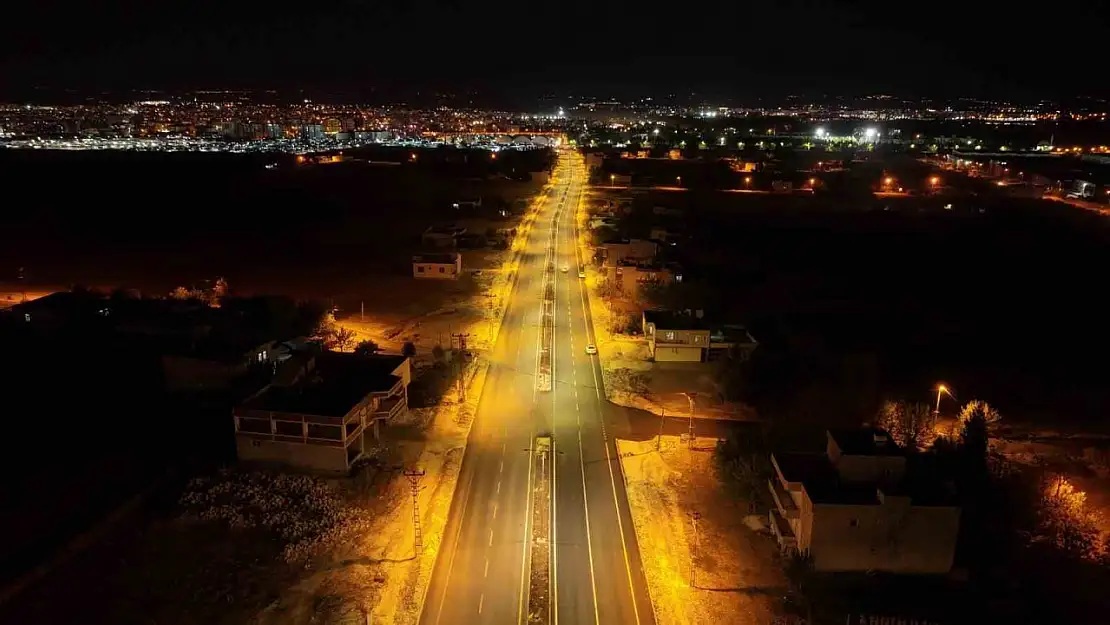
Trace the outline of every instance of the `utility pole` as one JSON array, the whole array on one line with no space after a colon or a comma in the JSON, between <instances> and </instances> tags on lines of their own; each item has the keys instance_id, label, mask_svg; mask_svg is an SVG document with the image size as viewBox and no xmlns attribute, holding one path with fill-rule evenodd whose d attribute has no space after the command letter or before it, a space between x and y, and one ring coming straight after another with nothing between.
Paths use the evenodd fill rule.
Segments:
<instances>
[{"instance_id":1,"label":"utility pole","mask_svg":"<svg viewBox=\"0 0 1110 625\"><path fill-rule=\"evenodd\" d=\"M701 517L700 512L696 511L691 514L693 525L693 548L691 554L691 587L696 589L696 563L699 547L699 540L698 523Z\"/></svg>"},{"instance_id":2,"label":"utility pole","mask_svg":"<svg viewBox=\"0 0 1110 625\"><path fill-rule=\"evenodd\" d=\"M365 322L365 308L364 301L360 301L360 320L361 322Z\"/></svg>"},{"instance_id":3,"label":"utility pole","mask_svg":"<svg viewBox=\"0 0 1110 625\"><path fill-rule=\"evenodd\" d=\"M418 497L420 489L420 482L426 473L424 469L416 470L414 469L404 470L404 474L410 483L410 490L413 506L413 513L414 547L415 554L418 555L423 546L422 539L422 532L419 513L419 506Z\"/></svg>"},{"instance_id":4,"label":"utility pole","mask_svg":"<svg viewBox=\"0 0 1110 625\"><path fill-rule=\"evenodd\" d=\"M688 438L688 444L690 448L694 448L694 430L695 408L695 402L696 394L691 393L687 395L689 401L690 409L689 429Z\"/></svg>"},{"instance_id":5,"label":"utility pole","mask_svg":"<svg viewBox=\"0 0 1110 625\"><path fill-rule=\"evenodd\" d=\"M664 429L665 421L665 405L661 407L661 413L660 426L659 433L657 439L657 452L661 454L661 443Z\"/></svg>"},{"instance_id":6,"label":"utility pole","mask_svg":"<svg viewBox=\"0 0 1110 625\"><path fill-rule=\"evenodd\" d=\"M458 400L461 404L465 399L465 383L464 385L465 360L467 352L467 341L469 333L452 334L452 347L456 337L459 343L459 358L455 359L456 365L456 373Z\"/></svg>"}]
</instances>

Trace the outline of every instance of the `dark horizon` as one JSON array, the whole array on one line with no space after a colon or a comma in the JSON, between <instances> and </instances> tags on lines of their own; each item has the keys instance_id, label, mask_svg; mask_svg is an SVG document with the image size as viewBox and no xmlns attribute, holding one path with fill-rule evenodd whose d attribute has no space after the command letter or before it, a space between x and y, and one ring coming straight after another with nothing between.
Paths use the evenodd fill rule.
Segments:
<instances>
[{"instance_id":1,"label":"dark horizon","mask_svg":"<svg viewBox=\"0 0 1110 625\"><path fill-rule=\"evenodd\" d=\"M790 95L889 93L908 98L986 97L1025 100L1110 95L1110 86L1089 72L1089 60L1097 59L1107 22L1104 8L1067 0L1053 4L1060 28L1042 37L1029 34L1029 16L941 2L905 21L885 7L863 3L802 3L742 10L727 6L692 11L688 26L675 26L681 14L664 17L640 7L618 3L524 13L518 8L490 3L477 7L432 2L396 7L337 6L329 11L280 11L250 0L226 4L169 2L152 11L122 0L94 8L48 0L14 7L11 23L19 25L0 46L0 69L7 78L1 97L25 98L39 87L88 93L142 89L185 90L227 88L327 91L381 94L438 91L475 94L482 103L522 104L547 94L616 97L704 94L707 99L779 98Z\"/></svg>"}]
</instances>

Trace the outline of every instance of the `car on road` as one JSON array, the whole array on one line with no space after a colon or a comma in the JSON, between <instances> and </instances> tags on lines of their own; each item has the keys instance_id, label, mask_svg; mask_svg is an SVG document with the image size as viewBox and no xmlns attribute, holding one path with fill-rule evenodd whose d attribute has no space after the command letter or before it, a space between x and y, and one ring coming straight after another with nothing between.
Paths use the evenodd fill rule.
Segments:
<instances>
[{"instance_id":1,"label":"car on road","mask_svg":"<svg viewBox=\"0 0 1110 625\"><path fill-rule=\"evenodd\" d=\"M596 355L597 353L597 349L595 345L591 343L587 344L587 345L585 350L587 354L592 355Z\"/></svg>"},{"instance_id":2,"label":"car on road","mask_svg":"<svg viewBox=\"0 0 1110 625\"><path fill-rule=\"evenodd\" d=\"M569 272L569 266L567 265L563 265L561 269L562 272L565 273Z\"/></svg>"},{"instance_id":3,"label":"car on road","mask_svg":"<svg viewBox=\"0 0 1110 625\"><path fill-rule=\"evenodd\" d=\"M586 274L585 271L580 269L578 273L578 277L581 279L585 279L586 278Z\"/></svg>"}]
</instances>

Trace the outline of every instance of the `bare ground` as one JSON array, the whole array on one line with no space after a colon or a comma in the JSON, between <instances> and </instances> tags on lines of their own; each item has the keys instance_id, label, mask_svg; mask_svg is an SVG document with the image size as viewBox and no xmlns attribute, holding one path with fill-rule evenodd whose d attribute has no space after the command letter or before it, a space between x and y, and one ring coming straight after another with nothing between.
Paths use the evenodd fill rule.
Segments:
<instances>
[{"instance_id":1,"label":"bare ground","mask_svg":"<svg viewBox=\"0 0 1110 625\"><path fill-rule=\"evenodd\" d=\"M712 450L716 439L697 439L692 451L679 437L663 436L661 453L656 450L656 441L637 442L617 440L641 556L659 625L722 623L771 624L777 599L785 594L786 581L776 560L777 551L771 537L753 532L744 522L749 512L748 503L728 494L716 474ZM698 557L692 562L694 544L693 513L700 513L698 524ZM692 567L696 567L696 586L691 586Z\"/></svg>"}]
</instances>

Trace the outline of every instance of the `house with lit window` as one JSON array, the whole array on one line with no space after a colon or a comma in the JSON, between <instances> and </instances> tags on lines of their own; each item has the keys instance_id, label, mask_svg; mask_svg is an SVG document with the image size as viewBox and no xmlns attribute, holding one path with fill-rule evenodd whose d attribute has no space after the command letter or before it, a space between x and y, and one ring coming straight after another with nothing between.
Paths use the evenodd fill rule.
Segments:
<instances>
[{"instance_id":1,"label":"house with lit window","mask_svg":"<svg viewBox=\"0 0 1110 625\"><path fill-rule=\"evenodd\" d=\"M706 319L702 310L691 311L647 310L642 313L642 329L648 343L650 358L657 362L713 362L732 355L740 359L747 359L758 344L742 325L714 323Z\"/></svg>"},{"instance_id":2,"label":"house with lit window","mask_svg":"<svg viewBox=\"0 0 1110 625\"><path fill-rule=\"evenodd\" d=\"M271 383L244 401L233 410L236 445L240 461L281 465L291 468L324 473L345 474L366 452L368 434L375 441L380 435L380 425L396 419L407 411L408 386L411 381L411 361L405 356L369 356L332 352L313 353L301 352L281 364Z\"/></svg>"},{"instance_id":3,"label":"house with lit window","mask_svg":"<svg viewBox=\"0 0 1110 625\"><path fill-rule=\"evenodd\" d=\"M462 259L461 254L454 252L448 253L428 253L412 256L413 277L421 279L456 280L462 273Z\"/></svg>"},{"instance_id":4,"label":"house with lit window","mask_svg":"<svg viewBox=\"0 0 1110 625\"><path fill-rule=\"evenodd\" d=\"M770 527L783 552L808 556L814 570L828 572L884 572L900 574L947 574L953 565L961 513L952 485L938 477L938 472L927 465L931 457L924 454L909 454L892 440L886 431L873 428L828 429L825 453L775 453L770 457L774 473L767 484L774 504L769 514Z\"/></svg>"}]
</instances>

